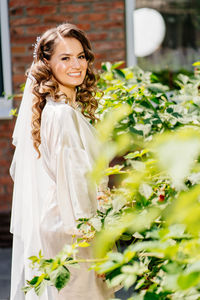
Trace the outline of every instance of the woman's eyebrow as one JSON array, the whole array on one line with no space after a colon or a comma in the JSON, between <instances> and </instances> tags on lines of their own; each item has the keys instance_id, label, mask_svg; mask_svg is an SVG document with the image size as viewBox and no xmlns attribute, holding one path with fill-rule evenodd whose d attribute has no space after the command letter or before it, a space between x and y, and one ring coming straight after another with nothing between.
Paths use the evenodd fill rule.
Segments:
<instances>
[{"instance_id":1,"label":"woman's eyebrow","mask_svg":"<svg viewBox=\"0 0 200 300\"><path fill-rule=\"evenodd\" d=\"M74 54L63 53L58 56L72 56ZM80 54L84 54L84 51L83 51L81 52L76 56L82 55Z\"/></svg>"}]
</instances>

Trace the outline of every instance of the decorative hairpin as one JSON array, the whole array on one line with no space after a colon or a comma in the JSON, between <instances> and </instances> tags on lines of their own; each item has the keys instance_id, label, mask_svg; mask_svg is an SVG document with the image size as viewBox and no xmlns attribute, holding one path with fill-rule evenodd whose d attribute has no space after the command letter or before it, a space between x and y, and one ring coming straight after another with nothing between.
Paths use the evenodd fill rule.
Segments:
<instances>
[{"instance_id":1,"label":"decorative hairpin","mask_svg":"<svg viewBox=\"0 0 200 300\"><path fill-rule=\"evenodd\" d=\"M39 35L36 39L35 45L34 43L33 46L34 47L33 54L33 58L35 59L37 56L37 50L39 43L41 39L41 38Z\"/></svg>"}]
</instances>

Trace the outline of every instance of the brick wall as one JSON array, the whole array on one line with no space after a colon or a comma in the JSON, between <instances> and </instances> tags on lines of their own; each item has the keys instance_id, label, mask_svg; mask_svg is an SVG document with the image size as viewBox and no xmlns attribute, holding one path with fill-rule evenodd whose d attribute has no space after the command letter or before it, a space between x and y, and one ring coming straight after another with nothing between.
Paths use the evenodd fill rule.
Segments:
<instances>
[{"instance_id":1,"label":"brick wall","mask_svg":"<svg viewBox=\"0 0 200 300\"><path fill-rule=\"evenodd\" d=\"M25 81L24 73L32 61L33 44L37 36L50 27L55 26L66 21L74 23L87 32L88 36L92 43L94 52L96 53L96 67L99 68L102 61L114 61L125 60L125 43L124 20L124 0L75 0L71 1L67 0L9 0L9 6L10 28L11 44L12 66L13 91L18 94L20 84ZM12 191L12 182L8 172L13 153L13 148L11 144L11 137L15 120L11 121L4 121L0 120L0 212L9 212L11 207ZM15 106L19 107L20 101L15 99Z\"/></svg>"}]
</instances>

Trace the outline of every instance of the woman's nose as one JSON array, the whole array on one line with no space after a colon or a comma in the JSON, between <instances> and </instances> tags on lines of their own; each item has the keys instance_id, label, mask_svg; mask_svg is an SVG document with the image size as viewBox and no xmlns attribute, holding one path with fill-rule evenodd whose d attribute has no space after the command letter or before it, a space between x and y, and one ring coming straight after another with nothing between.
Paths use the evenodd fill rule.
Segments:
<instances>
[{"instance_id":1,"label":"woman's nose","mask_svg":"<svg viewBox=\"0 0 200 300\"><path fill-rule=\"evenodd\" d=\"M80 68L80 63L78 58L76 57L72 57L71 62L71 66L75 68Z\"/></svg>"}]
</instances>

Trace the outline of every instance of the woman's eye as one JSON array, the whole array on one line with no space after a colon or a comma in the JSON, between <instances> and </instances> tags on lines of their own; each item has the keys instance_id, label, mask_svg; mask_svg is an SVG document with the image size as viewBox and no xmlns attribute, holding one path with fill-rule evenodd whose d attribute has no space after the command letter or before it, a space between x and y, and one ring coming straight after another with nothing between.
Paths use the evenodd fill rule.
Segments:
<instances>
[{"instance_id":1,"label":"woman's eye","mask_svg":"<svg viewBox=\"0 0 200 300\"><path fill-rule=\"evenodd\" d=\"M65 60L69 60L69 57L64 57L60 59L64 61Z\"/></svg>"},{"instance_id":2,"label":"woman's eye","mask_svg":"<svg viewBox=\"0 0 200 300\"><path fill-rule=\"evenodd\" d=\"M86 58L85 55L80 55L79 58L81 59L85 59Z\"/></svg>"}]
</instances>

